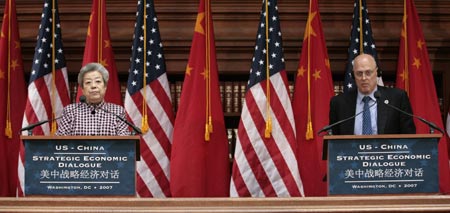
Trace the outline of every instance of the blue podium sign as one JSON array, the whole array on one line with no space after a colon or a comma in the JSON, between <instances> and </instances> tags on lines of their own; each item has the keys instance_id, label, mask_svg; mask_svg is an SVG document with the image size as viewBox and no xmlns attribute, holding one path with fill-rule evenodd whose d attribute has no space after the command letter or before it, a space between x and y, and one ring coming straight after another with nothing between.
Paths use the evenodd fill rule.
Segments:
<instances>
[{"instance_id":1,"label":"blue podium sign","mask_svg":"<svg viewBox=\"0 0 450 213\"><path fill-rule=\"evenodd\" d=\"M441 135L378 135L376 136L325 136L333 139L326 139L328 144L328 195L356 194L389 194L422 193L436 193L439 191L438 168L438 139Z\"/></svg>"},{"instance_id":2,"label":"blue podium sign","mask_svg":"<svg viewBox=\"0 0 450 213\"><path fill-rule=\"evenodd\" d=\"M25 195L100 195L131 196L135 196L135 167L136 145L139 141L139 136L22 136L25 148Z\"/></svg>"}]
</instances>

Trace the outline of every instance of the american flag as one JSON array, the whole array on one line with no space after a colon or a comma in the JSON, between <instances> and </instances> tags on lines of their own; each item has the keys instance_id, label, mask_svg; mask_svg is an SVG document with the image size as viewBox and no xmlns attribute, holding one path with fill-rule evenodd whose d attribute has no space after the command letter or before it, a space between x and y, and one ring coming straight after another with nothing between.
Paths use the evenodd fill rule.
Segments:
<instances>
[{"instance_id":1,"label":"american flag","mask_svg":"<svg viewBox=\"0 0 450 213\"><path fill-rule=\"evenodd\" d=\"M25 109L22 127L41 121L55 118L61 114L63 107L70 103L68 81L66 65L63 49L59 16L58 13L57 0L53 6L51 0L45 0L43 11L41 17L41 23L39 27L39 33L37 39L28 88L28 96ZM24 191L24 151L22 146L19 155L18 176L19 174L19 195L23 195ZM51 125L57 123L49 122L33 129L33 135L51 135ZM55 20L52 19L52 8L55 12ZM52 44L53 34L55 45Z\"/></svg>"},{"instance_id":2,"label":"american flag","mask_svg":"<svg viewBox=\"0 0 450 213\"><path fill-rule=\"evenodd\" d=\"M344 84L344 92L356 89L355 81L352 77L353 63L354 58L360 54L365 53L374 56L378 66L378 84L383 86L383 82L381 76L381 70L377 55L376 49L375 42L372 36L372 32L370 20L368 15L368 11L365 0L355 0L354 4L354 8L353 19L351 28L350 45L348 49L348 56L345 75Z\"/></svg>"},{"instance_id":3,"label":"american flag","mask_svg":"<svg viewBox=\"0 0 450 213\"><path fill-rule=\"evenodd\" d=\"M125 108L127 113L135 125L140 126L144 119L143 130L149 130L142 135L140 144L141 160L137 162L137 194L141 197L170 197L169 174L170 169L169 166L174 118L172 107L169 84L166 73L165 62L158 24L158 22L154 8L153 0L143 0L138 2L137 15L133 40L131 63L128 80L127 89L125 96ZM146 25L144 25L144 17L146 17Z\"/></svg>"},{"instance_id":4,"label":"american flag","mask_svg":"<svg viewBox=\"0 0 450 213\"><path fill-rule=\"evenodd\" d=\"M300 176L296 158L296 144L295 125L292 107L288 90L287 79L283 55L282 40L280 28L277 4L277 0L272 0L269 2L263 1L263 4L252 65L238 130L230 191L231 196L273 197L302 196L304 195L302 182ZM266 72L268 67L270 79L267 79ZM267 30L270 38L266 39L266 30ZM268 14L265 10L268 5ZM271 121L271 126L266 124ZM265 125L270 126L267 130Z\"/></svg>"}]
</instances>

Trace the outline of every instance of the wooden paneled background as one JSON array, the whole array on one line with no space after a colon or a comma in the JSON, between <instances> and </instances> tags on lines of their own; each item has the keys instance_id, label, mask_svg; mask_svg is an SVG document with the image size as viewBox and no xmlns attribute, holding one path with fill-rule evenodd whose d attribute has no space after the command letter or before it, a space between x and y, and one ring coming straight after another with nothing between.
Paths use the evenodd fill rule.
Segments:
<instances>
[{"instance_id":1,"label":"wooden paneled background","mask_svg":"<svg viewBox=\"0 0 450 213\"><path fill-rule=\"evenodd\" d=\"M232 79L246 80L252 57L262 0L212 0L212 6L218 62L221 79ZM188 58L199 0L155 0L154 4L156 9L164 48L169 78L182 78ZM450 91L450 16L450 0L415 0L429 52L431 63L436 80L438 96L444 99L444 111L448 110ZM383 79L395 81L395 75L403 10L403 0L366 0L380 61L380 67L383 71ZM319 0L320 11L334 80L342 80L346 62L353 11L353 0ZM75 81L75 77L80 68L83 56L85 40L92 2L91 0L58 0L64 49L71 81ZM131 51L132 38L137 4L137 0L108 0L107 5L107 16L116 61L121 81L126 81ZM278 5L285 52L286 68L292 80L296 71L308 12L309 0L278 0ZM25 71L29 74L43 5L44 0L16 0ZM4 9L5 1L1 0L0 11Z\"/></svg>"}]
</instances>

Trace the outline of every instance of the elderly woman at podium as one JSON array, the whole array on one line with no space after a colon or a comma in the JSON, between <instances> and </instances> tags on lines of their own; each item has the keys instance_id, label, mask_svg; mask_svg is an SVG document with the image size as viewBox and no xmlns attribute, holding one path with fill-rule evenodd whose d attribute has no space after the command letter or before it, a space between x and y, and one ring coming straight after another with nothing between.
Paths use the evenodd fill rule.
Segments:
<instances>
[{"instance_id":1,"label":"elderly woman at podium","mask_svg":"<svg viewBox=\"0 0 450 213\"><path fill-rule=\"evenodd\" d=\"M107 69L99 63L88 63L80 71L78 75L78 85L80 85L83 94L79 99L80 102L71 104L67 106L63 109L62 115L58 121L58 127L56 135L65 136L101 136L130 135L129 129L125 119L126 114L124 109L122 106L105 102L104 98L109 78L109 74Z\"/></svg>"}]
</instances>

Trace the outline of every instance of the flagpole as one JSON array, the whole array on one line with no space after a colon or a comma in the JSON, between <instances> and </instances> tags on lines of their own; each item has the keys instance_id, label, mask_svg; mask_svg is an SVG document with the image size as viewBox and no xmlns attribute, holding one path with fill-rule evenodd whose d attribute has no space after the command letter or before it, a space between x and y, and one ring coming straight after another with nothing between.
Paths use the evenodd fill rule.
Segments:
<instances>
[{"instance_id":1,"label":"flagpole","mask_svg":"<svg viewBox=\"0 0 450 213\"><path fill-rule=\"evenodd\" d=\"M52 55L52 85L51 98L52 112L51 117L52 121L51 126L51 135L55 135L57 126L55 117L56 101L56 73L55 52L55 45L56 47L55 40L55 24L56 20L55 16L56 12L55 1L57 0L52 0L52 28L52 43L51 47Z\"/></svg>"},{"instance_id":2,"label":"flagpole","mask_svg":"<svg viewBox=\"0 0 450 213\"><path fill-rule=\"evenodd\" d=\"M359 22L360 32L359 30L360 36L358 37L360 37L359 41L360 45L360 54L364 53L363 44L363 33L362 16L362 0L359 0Z\"/></svg>"},{"instance_id":3,"label":"flagpole","mask_svg":"<svg viewBox=\"0 0 450 213\"><path fill-rule=\"evenodd\" d=\"M207 11L208 15L207 16L207 21L204 23L207 23L206 29L207 29L207 55L207 69L208 83L207 81L208 87L208 104L209 116L208 120L209 128L209 132L211 133L213 132L212 115L211 96L211 52L210 39L211 41L210 26L209 19L212 17L211 12L211 4L210 0L207 0Z\"/></svg>"},{"instance_id":4,"label":"flagpole","mask_svg":"<svg viewBox=\"0 0 450 213\"><path fill-rule=\"evenodd\" d=\"M211 111L210 80L210 34L209 25L210 9L209 0L205 0L205 6L204 4L205 10L205 26L206 30L205 37L205 44L206 42L205 49L205 76L204 76L206 81L205 86L205 95L206 107L205 111L206 115L205 130L205 141L210 141L210 133L212 133L212 122Z\"/></svg>"},{"instance_id":5,"label":"flagpole","mask_svg":"<svg viewBox=\"0 0 450 213\"><path fill-rule=\"evenodd\" d=\"M307 26L307 38L308 46L307 50L308 52L307 54L308 58L307 77L307 82L308 98L307 102L308 106L308 116L307 125L306 136L305 134L306 140L314 139L313 138L313 132L311 114L311 91L310 72L311 74L310 67L311 62L310 53L310 44L311 38L310 40L311 34L311 26L312 18L311 16L312 0L310 0L309 4L309 12Z\"/></svg>"},{"instance_id":6,"label":"flagpole","mask_svg":"<svg viewBox=\"0 0 450 213\"><path fill-rule=\"evenodd\" d=\"M97 36L97 44L98 48L97 53L98 53L97 58L97 62L101 63L102 57L102 4L103 0L98 0L99 6L98 6L97 23L98 21L97 29L98 27Z\"/></svg>"},{"instance_id":7,"label":"flagpole","mask_svg":"<svg viewBox=\"0 0 450 213\"><path fill-rule=\"evenodd\" d=\"M268 7L268 0L265 0L265 26L266 42L265 40L266 48L266 91L267 95L266 108L266 112L267 118L266 123L265 134L265 138L271 138L272 124L270 110L270 79L269 58L269 29L269 23L268 18L269 14Z\"/></svg>"},{"instance_id":8,"label":"flagpole","mask_svg":"<svg viewBox=\"0 0 450 213\"><path fill-rule=\"evenodd\" d=\"M147 51L147 17L147 13L146 6L147 2L148 1L144 0L142 7L143 7L143 29L144 41L143 66L143 93L142 112L143 112L142 117L141 124L141 128L142 132L146 133L147 132L149 128L148 121L148 117L146 99L147 95L146 95L147 75L147 65L146 67L147 61L146 53Z\"/></svg>"},{"instance_id":9,"label":"flagpole","mask_svg":"<svg viewBox=\"0 0 450 213\"><path fill-rule=\"evenodd\" d=\"M7 87L7 106L6 119L5 136L7 136L10 140L12 137L11 114L11 109L10 105L11 103L10 98L11 86L11 72L10 67L11 53L11 14L12 11L11 6L11 0L9 0L8 15L8 43L7 48L8 46L7 63L8 77L7 82L8 86Z\"/></svg>"},{"instance_id":10,"label":"flagpole","mask_svg":"<svg viewBox=\"0 0 450 213\"><path fill-rule=\"evenodd\" d=\"M404 70L404 80L405 88L404 88L408 95L409 97L409 76L408 55L408 50L407 39L408 35L407 28L407 20L406 5L406 1L408 0L404 0L404 15L403 19L404 35Z\"/></svg>"}]
</instances>

